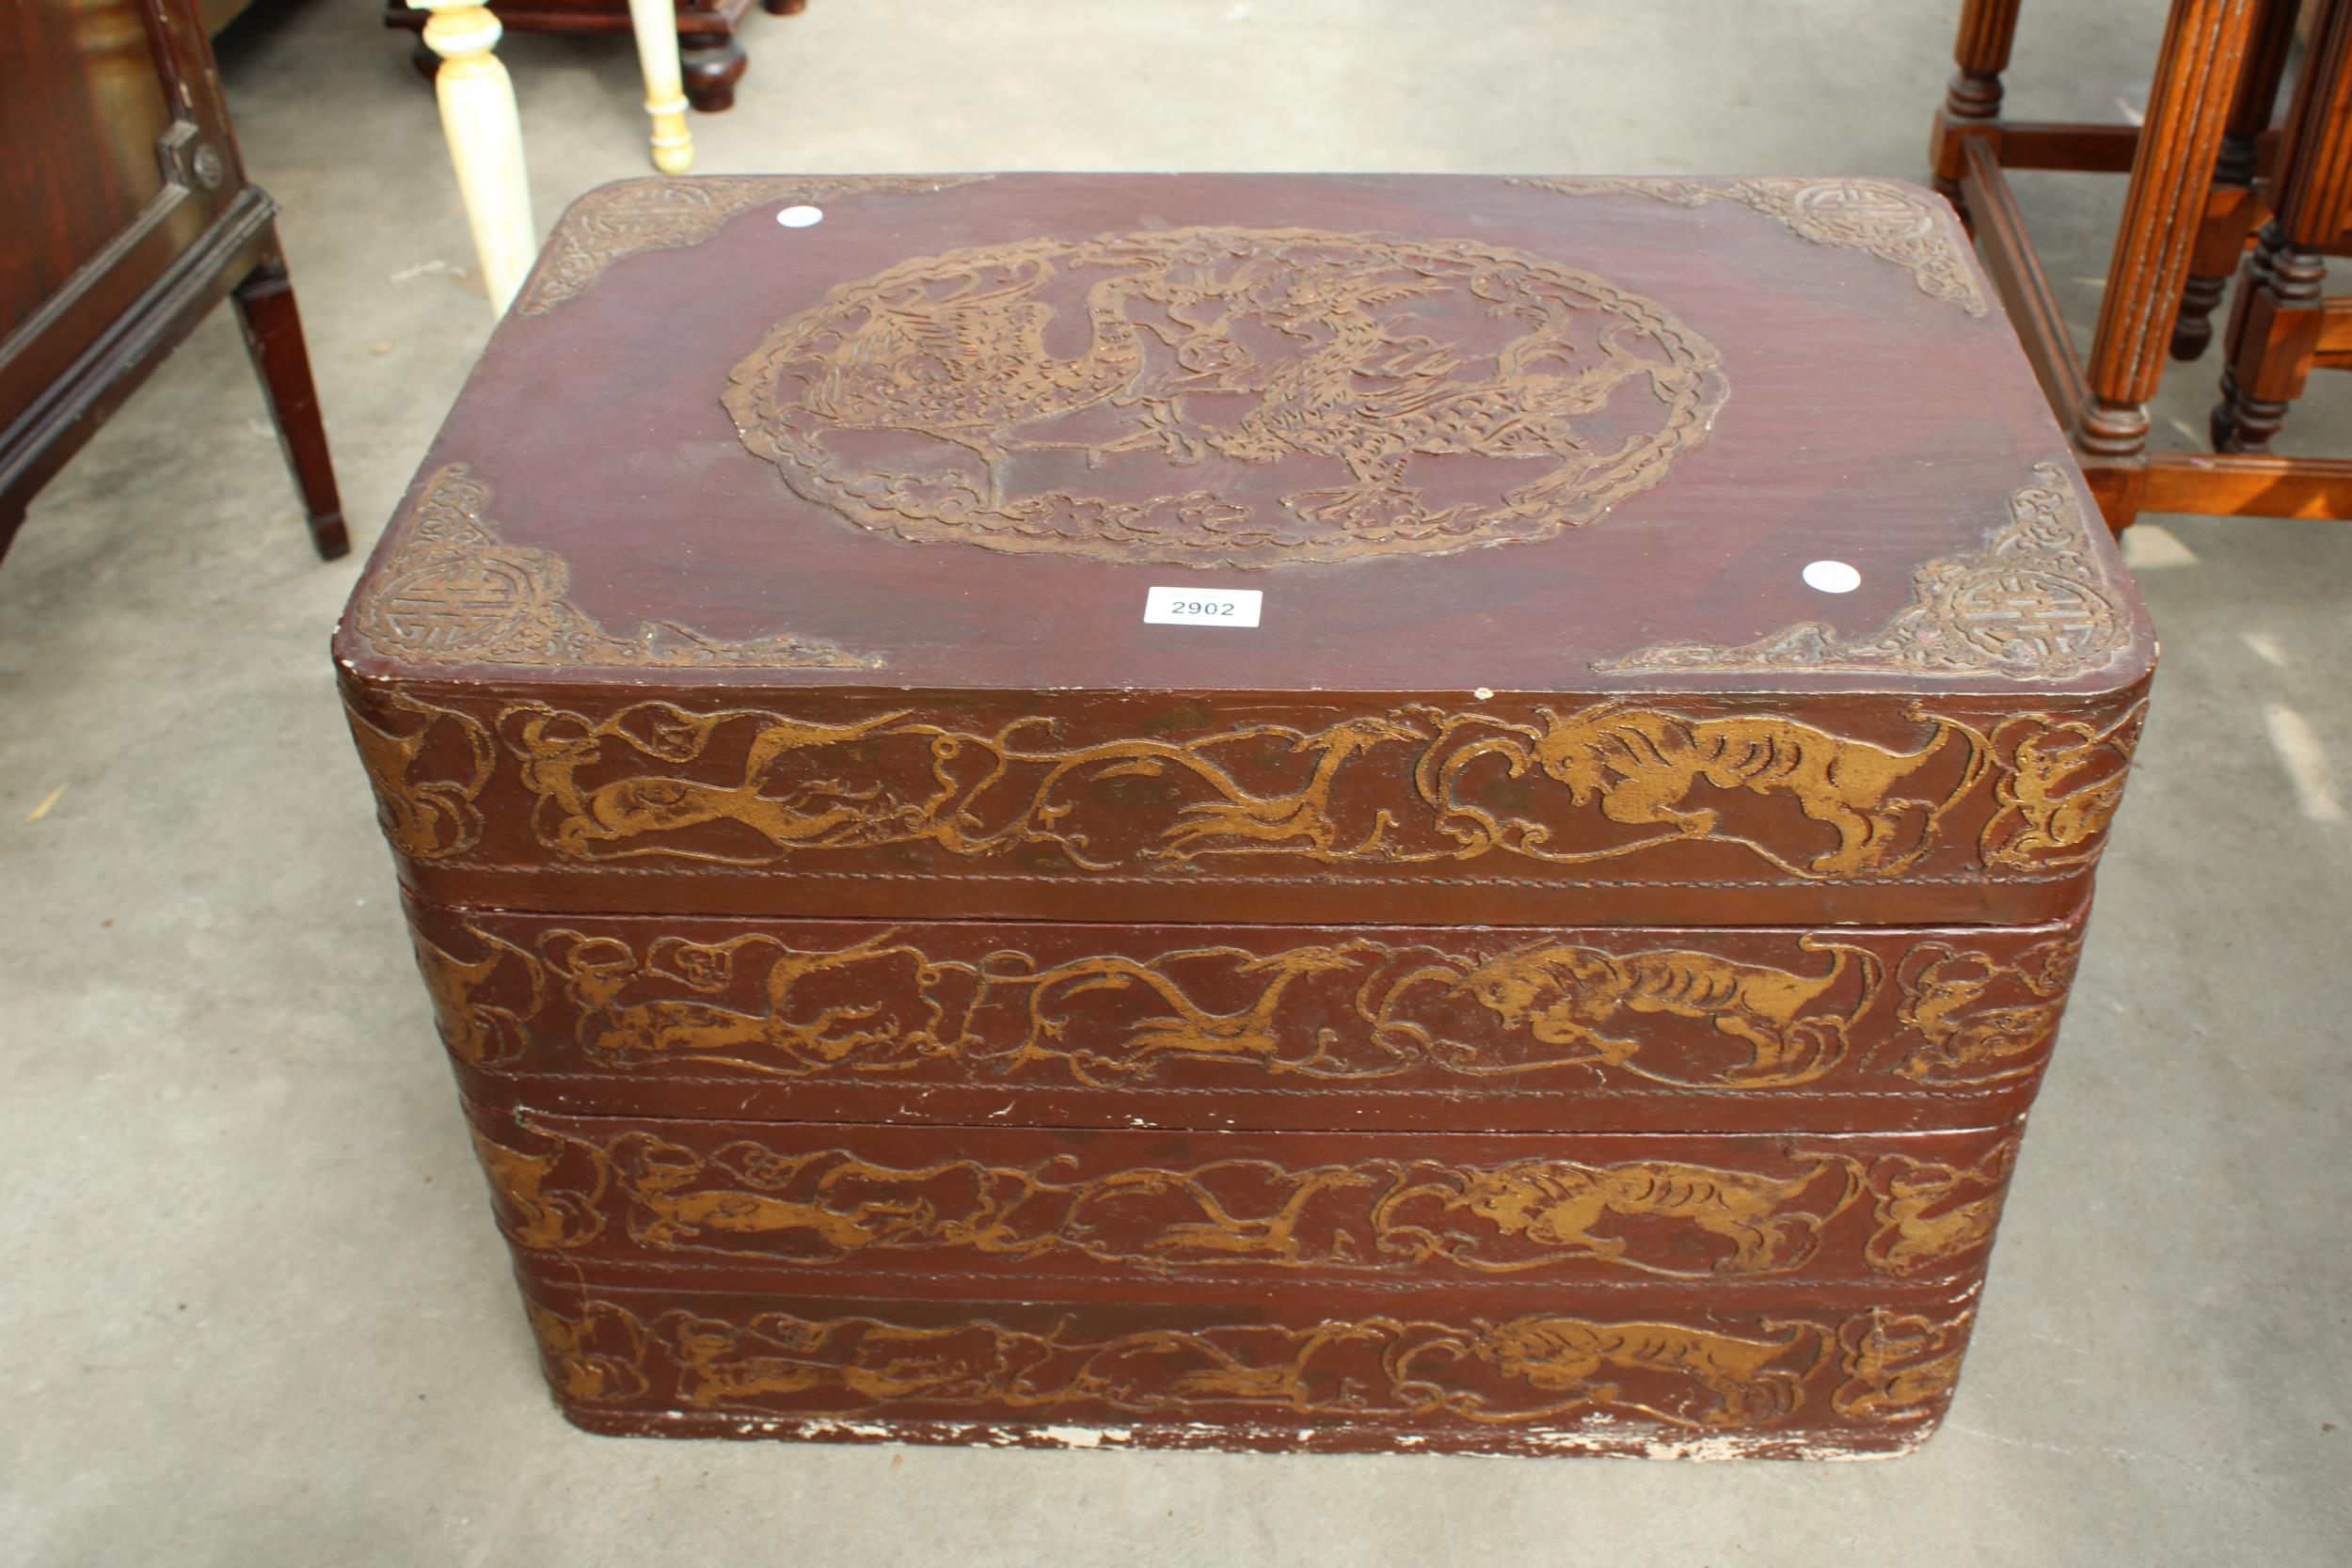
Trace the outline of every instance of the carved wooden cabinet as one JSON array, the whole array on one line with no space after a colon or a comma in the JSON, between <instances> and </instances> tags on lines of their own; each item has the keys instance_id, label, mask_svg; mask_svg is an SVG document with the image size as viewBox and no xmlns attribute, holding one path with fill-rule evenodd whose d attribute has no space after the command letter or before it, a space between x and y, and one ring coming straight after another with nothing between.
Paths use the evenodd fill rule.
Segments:
<instances>
[{"instance_id":1,"label":"carved wooden cabinet","mask_svg":"<svg viewBox=\"0 0 2352 1568\"><path fill-rule=\"evenodd\" d=\"M0 208L9 226L0 251L0 551L6 551L34 495L222 297L232 296L319 553L334 558L349 548L294 299L275 228L276 205L245 177L202 25L191 0L11 0L0 27L8 46L8 90L0 95Z\"/></svg>"},{"instance_id":2,"label":"carved wooden cabinet","mask_svg":"<svg viewBox=\"0 0 2352 1568\"><path fill-rule=\"evenodd\" d=\"M350 718L404 883L418 955L555 1391L572 1419L597 1432L1188 1446L1799 1456L1903 1451L1933 1429L1954 1387L2026 1113L2051 1051L2154 658L2143 613L2023 358L1938 198L1868 181L1044 175L630 182L588 194L560 223L359 583L336 642Z\"/></svg>"}]
</instances>

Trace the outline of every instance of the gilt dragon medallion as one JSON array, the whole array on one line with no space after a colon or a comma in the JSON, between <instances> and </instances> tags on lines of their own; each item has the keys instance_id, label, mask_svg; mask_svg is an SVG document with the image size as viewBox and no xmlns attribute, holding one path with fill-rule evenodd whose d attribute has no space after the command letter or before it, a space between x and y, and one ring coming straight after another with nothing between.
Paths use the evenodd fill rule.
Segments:
<instances>
[{"instance_id":1,"label":"gilt dragon medallion","mask_svg":"<svg viewBox=\"0 0 2352 1568\"><path fill-rule=\"evenodd\" d=\"M1025 242L912 259L834 290L819 303L785 320L734 370L723 400L748 450L777 466L790 490L866 530L914 541L1125 562L1243 568L1425 555L1544 539L1588 523L1660 479L1704 436L1728 388L1712 345L1659 304L1556 261L1484 242L1282 229L1200 228Z\"/></svg>"}]
</instances>

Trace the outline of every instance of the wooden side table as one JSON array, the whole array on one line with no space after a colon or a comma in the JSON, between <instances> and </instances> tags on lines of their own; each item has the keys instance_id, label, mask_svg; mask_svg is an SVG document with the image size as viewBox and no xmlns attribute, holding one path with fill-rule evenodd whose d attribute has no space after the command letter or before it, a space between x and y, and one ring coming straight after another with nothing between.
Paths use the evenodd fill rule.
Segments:
<instances>
[{"instance_id":1,"label":"wooden side table","mask_svg":"<svg viewBox=\"0 0 2352 1568\"><path fill-rule=\"evenodd\" d=\"M2352 518L2352 461L2234 451L2216 454L2147 452L2147 402L2157 389L2192 274L2212 277L2217 217L2235 223L2246 207L2248 145L2260 162L2259 122L2275 89L2292 22L2293 0L2173 0L2142 127L2022 121L2001 117L2001 75L2008 66L2021 0L1967 0L1954 54L1960 68L1935 118L1931 150L1937 185L1960 204L2051 403L2071 437L2109 527L2121 531L2141 511ZM2076 353L2005 176L2011 167L2130 173L2126 198L2088 363Z\"/></svg>"}]
</instances>

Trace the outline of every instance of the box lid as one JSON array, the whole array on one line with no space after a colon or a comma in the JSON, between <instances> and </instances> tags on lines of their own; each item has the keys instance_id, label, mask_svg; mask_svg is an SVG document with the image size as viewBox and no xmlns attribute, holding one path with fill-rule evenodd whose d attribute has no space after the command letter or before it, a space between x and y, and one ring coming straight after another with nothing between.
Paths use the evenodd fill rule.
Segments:
<instances>
[{"instance_id":1,"label":"box lid","mask_svg":"<svg viewBox=\"0 0 2352 1568\"><path fill-rule=\"evenodd\" d=\"M1283 918L1391 919L1375 888L1441 888L1465 918L1712 918L1694 890L1731 896L1723 918L2049 918L2072 906L2113 810L2154 650L2143 612L2018 348L1942 201L1883 181L1194 175L638 180L593 191L569 211L456 404L354 596L336 646L396 847L435 895L611 908L618 888L664 907L897 914L946 877L976 912L1094 915L1148 889L1159 918L1205 918L1272 892Z\"/></svg>"}]
</instances>

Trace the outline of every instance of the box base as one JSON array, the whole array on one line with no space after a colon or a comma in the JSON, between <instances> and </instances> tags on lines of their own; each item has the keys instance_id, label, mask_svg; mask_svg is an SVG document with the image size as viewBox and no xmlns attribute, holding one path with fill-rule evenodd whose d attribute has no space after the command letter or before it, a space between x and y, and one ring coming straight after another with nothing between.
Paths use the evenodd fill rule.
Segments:
<instances>
[{"instance_id":1,"label":"box base","mask_svg":"<svg viewBox=\"0 0 2352 1568\"><path fill-rule=\"evenodd\" d=\"M1904 1458L1925 1444L1940 1425L1940 1417L1899 1433L1859 1434L1851 1432L1697 1434L1661 1427L1599 1420L1550 1429L1474 1433L1410 1431L1362 1425L1282 1426L1218 1423L1104 1425L871 1418L748 1417L704 1412L617 1413L559 1401L566 1419L582 1431L604 1436L950 1446L1073 1450L1156 1450L1275 1453L1420 1453L1494 1458L1606 1458L1710 1462L1765 1460L1825 1463Z\"/></svg>"}]
</instances>

